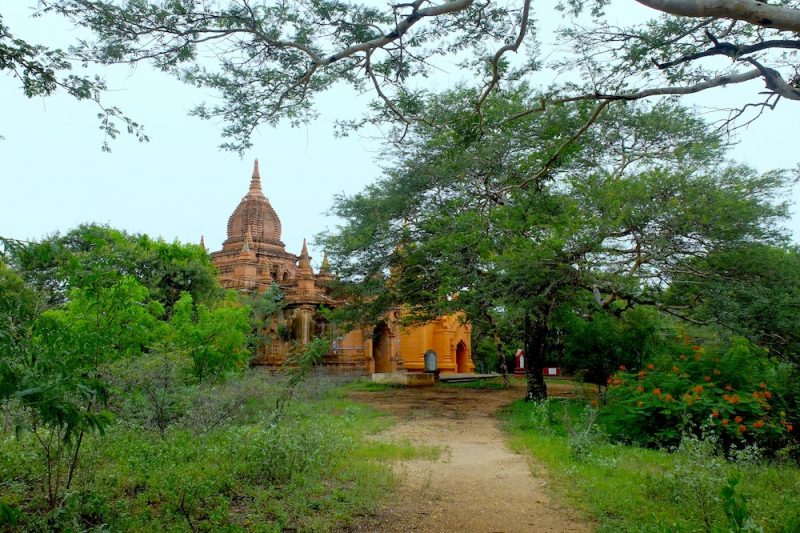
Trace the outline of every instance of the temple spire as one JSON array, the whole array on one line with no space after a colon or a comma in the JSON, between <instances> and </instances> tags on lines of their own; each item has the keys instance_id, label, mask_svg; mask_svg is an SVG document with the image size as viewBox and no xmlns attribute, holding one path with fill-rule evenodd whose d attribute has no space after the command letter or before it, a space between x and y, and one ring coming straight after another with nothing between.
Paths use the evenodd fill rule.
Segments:
<instances>
[{"instance_id":1,"label":"temple spire","mask_svg":"<svg viewBox=\"0 0 800 533\"><path fill-rule=\"evenodd\" d=\"M310 257L308 253L307 244L306 239L304 239L299 262L299 266L301 273L313 273L311 268Z\"/></svg>"},{"instance_id":2,"label":"temple spire","mask_svg":"<svg viewBox=\"0 0 800 533\"><path fill-rule=\"evenodd\" d=\"M250 247L252 240L252 236L250 227L248 226L243 243L241 251L242 254L248 254L252 251Z\"/></svg>"},{"instance_id":3,"label":"temple spire","mask_svg":"<svg viewBox=\"0 0 800 533\"><path fill-rule=\"evenodd\" d=\"M327 252L325 249L323 252L323 258L322 263L320 269L320 273L328 273L330 270L330 264L328 259Z\"/></svg>"},{"instance_id":4,"label":"temple spire","mask_svg":"<svg viewBox=\"0 0 800 533\"><path fill-rule=\"evenodd\" d=\"M252 194L263 195L261 187L260 175L258 159L256 158L254 162L254 166L249 190L247 194Z\"/></svg>"},{"instance_id":5,"label":"temple spire","mask_svg":"<svg viewBox=\"0 0 800 533\"><path fill-rule=\"evenodd\" d=\"M201 234L199 245L203 250L206 250L206 247L204 241L204 236Z\"/></svg>"}]
</instances>

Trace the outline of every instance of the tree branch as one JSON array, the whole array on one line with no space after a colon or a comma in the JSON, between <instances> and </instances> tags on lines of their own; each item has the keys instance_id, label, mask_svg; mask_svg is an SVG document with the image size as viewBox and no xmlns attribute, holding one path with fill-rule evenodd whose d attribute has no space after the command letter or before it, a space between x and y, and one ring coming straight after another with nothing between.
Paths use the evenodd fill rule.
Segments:
<instances>
[{"instance_id":1,"label":"tree branch","mask_svg":"<svg viewBox=\"0 0 800 533\"><path fill-rule=\"evenodd\" d=\"M352 45L326 58L321 64L327 65L344 58L360 52L365 52L380 48L398 39L407 33L413 25L424 18L439 16L464 10L473 4L474 0L452 0L442 5L429 7L424 9L414 9L411 14L407 16L397 24L393 31L381 37L364 42Z\"/></svg>"},{"instance_id":2,"label":"tree branch","mask_svg":"<svg viewBox=\"0 0 800 533\"><path fill-rule=\"evenodd\" d=\"M792 8L769 4L760 0L635 0L645 6L669 14L694 18L705 17L714 17L747 22L758 26L793 32L800 32L800 10Z\"/></svg>"}]
</instances>

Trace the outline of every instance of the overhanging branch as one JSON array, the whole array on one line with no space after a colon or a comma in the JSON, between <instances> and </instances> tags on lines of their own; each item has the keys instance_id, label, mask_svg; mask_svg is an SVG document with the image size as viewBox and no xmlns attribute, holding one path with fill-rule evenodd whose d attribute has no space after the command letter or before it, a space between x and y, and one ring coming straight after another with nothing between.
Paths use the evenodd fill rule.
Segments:
<instances>
[{"instance_id":1,"label":"overhanging branch","mask_svg":"<svg viewBox=\"0 0 800 533\"><path fill-rule=\"evenodd\" d=\"M669 14L694 18L705 17L715 17L746 22L759 26L794 32L800 32L800 10L792 8L769 4L760 0L635 0L645 6Z\"/></svg>"}]
</instances>

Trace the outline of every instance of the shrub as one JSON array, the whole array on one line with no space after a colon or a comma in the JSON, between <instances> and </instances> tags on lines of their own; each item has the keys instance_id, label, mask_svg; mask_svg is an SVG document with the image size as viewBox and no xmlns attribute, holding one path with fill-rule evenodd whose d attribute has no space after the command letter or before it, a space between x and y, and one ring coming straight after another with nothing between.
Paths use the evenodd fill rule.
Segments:
<instances>
[{"instance_id":1,"label":"shrub","mask_svg":"<svg viewBox=\"0 0 800 533\"><path fill-rule=\"evenodd\" d=\"M585 381L596 385L601 389L606 384L608 379L621 365L629 368L641 366L647 355L668 350L672 341L664 335L669 329L654 310L643 306L631 309L623 313L621 318L601 311L595 311L588 320L569 314L562 318L564 333L564 366L567 371L577 373Z\"/></svg>"},{"instance_id":2,"label":"shrub","mask_svg":"<svg viewBox=\"0 0 800 533\"><path fill-rule=\"evenodd\" d=\"M733 444L755 443L769 450L775 450L787 444L795 425L782 407L782 401L773 390L776 366L763 351L742 339L735 339L726 345L707 348L689 343L688 337L685 344L679 346L675 353L650 362L637 371L627 371L624 367L609 379L608 404L603 411L603 419L608 432L616 439L656 447L677 446L684 431L698 435L704 429L713 429L726 450Z\"/></svg>"}]
</instances>

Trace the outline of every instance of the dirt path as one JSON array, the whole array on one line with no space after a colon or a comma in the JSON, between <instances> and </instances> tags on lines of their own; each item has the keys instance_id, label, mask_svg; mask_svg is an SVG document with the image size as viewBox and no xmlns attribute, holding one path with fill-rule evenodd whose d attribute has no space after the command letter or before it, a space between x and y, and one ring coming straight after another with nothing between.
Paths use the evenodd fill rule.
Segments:
<instances>
[{"instance_id":1,"label":"dirt path","mask_svg":"<svg viewBox=\"0 0 800 533\"><path fill-rule=\"evenodd\" d=\"M578 532L591 531L591 525L578 517L576 513L560 506L546 495L545 480L533 477L526 459L510 450L494 416L497 410L522 396L523 391L517 388L504 391L479 391L457 388L428 387L422 388L351 394L353 398L394 414L399 423L380 436L387 439L407 439L415 443L440 446L445 450L437 461L415 460L400 462L396 467L400 483L394 499L374 516L368 517L349 530L358 532Z\"/></svg>"}]
</instances>

